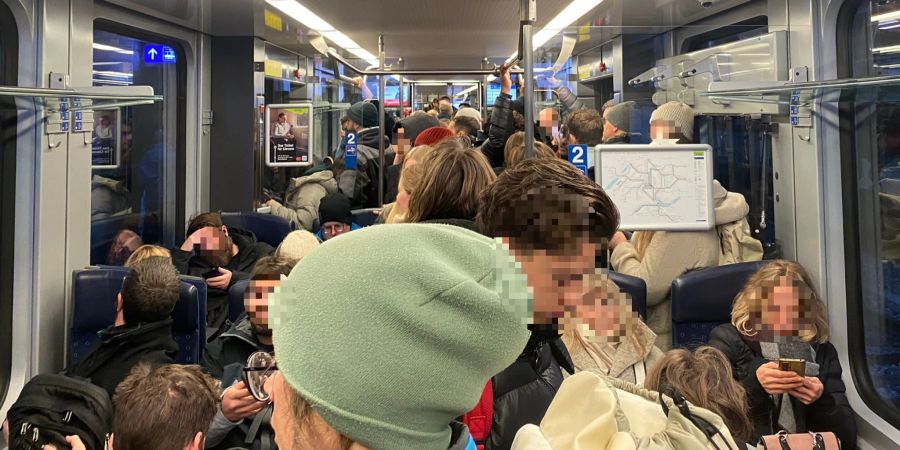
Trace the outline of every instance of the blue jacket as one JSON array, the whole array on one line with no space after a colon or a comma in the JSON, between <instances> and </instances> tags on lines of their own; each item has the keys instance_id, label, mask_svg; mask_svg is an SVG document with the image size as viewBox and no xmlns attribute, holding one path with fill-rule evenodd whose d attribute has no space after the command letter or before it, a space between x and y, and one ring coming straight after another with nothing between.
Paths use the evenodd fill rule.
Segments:
<instances>
[{"instance_id":1,"label":"blue jacket","mask_svg":"<svg viewBox=\"0 0 900 450\"><path fill-rule=\"evenodd\" d=\"M321 226L318 231L314 235L322 242L326 241L325 240L324 233L324 230ZM349 231L353 231L363 228L356 224L357 223L352 223L351 226L351 230Z\"/></svg>"}]
</instances>

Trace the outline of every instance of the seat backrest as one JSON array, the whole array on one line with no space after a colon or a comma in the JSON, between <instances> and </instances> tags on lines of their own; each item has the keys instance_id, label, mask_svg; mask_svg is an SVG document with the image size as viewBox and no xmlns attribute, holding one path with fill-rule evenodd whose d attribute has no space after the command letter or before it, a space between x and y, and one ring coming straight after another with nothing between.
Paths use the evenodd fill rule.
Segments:
<instances>
[{"instance_id":1,"label":"seat backrest","mask_svg":"<svg viewBox=\"0 0 900 450\"><path fill-rule=\"evenodd\" d=\"M676 278L671 286L672 330L674 347L695 347L706 343L711 330L719 325L730 322L730 318L733 301L752 274L768 262L766 261L733 264L704 269L686 273Z\"/></svg>"},{"instance_id":2,"label":"seat backrest","mask_svg":"<svg viewBox=\"0 0 900 450\"><path fill-rule=\"evenodd\" d=\"M71 363L77 362L84 357L98 339L97 333L113 324L116 318L116 306L117 296L121 289L123 280L130 270L123 267L107 267L105 268L90 268L78 271L73 274L73 313L70 340L69 354ZM206 319L205 280L195 277L179 276L182 281L179 299L172 313L173 323L173 337L180 347L176 361L183 364L196 364L200 362L205 343L205 323ZM202 289L198 289L197 280L202 281Z\"/></svg>"},{"instance_id":3,"label":"seat backrest","mask_svg":"<svg viewBox=\"0 0 900 450\"><path fill-rule=\"evenodd\" d=\"M362 227L370 226L374 224L378 217L377 211L381 210L381 208L366 208L364 209L358 209L352 211L354 223Z\"/></svg>"},{"instance_id":4,"label":"seat backrest","mask_svg":"<svg viewBox=\"0 0 900 450\"><path fill-rule=\"evenodd\" d=\"M609 270L607 272L611 281L612 281L624 292L631 296L633 310L638 313L642 320L646 321L647 314L646 310L647 296L647 288L646 283L643 279Z\"/></svg>"},{"instance_id":5,"label":"seat backrest","mask_svg":"<svg viewBox=\"0 0 900 450\"><path fill-rule=\"evenodd\" d=\"M229 289L228 296L228 320L233 323L245 312L244 296L249 286L250 280L244 280L236 281Z\"/></svg>"},{"instance_id":6,"label":"seat backrest","mask_svg":"<svg viewBox=\"0 0 900 450\"><path fill-rule=\"evenodd\" d=\"M233 212L222 212L221 215L222 220L226 227L232 228L238 228L250 231L254 233L259 241L264 242L270 245L274 248L278 246L283 240L293 229L291 222L281 217L253 212L249 213Z\"/></svg>"}]
</instances>

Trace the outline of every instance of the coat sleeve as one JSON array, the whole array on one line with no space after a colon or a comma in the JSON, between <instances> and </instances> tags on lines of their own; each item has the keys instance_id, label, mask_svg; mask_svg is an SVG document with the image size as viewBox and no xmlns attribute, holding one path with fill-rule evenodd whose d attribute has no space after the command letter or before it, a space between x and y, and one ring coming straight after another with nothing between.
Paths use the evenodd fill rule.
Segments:
<instances>
[{"instance_id":1,"label":"coat sleeve","mask_svg":"<svg viewBox=\"0 0 900 450\"><path fill-rule=\"evenodd\" d=\"M675 278L689 270L704 266L705 254L700 244L704 241L700 237L706 233L682 232L673 233L665 232L657 232L654 236L645 252L644 258L640 258L631 242L619 244L612 252L610 262L617 272L643 279L647 285L647 306L655 306L663 302L668 296L672 282Z\"/></svg>"},{"instance_id":2,"label":"coat sleeve","mask_svg":"<svg viewBox=\"0 0 900 450\"><path fill-rule=\"evenodd\" d=\"M482 152L488 159L493 167L503 167L504 163L504 150L506 142L513 130L512 120L511 97L507 94L500 94L496 100L492 112L488 136L488 140L482 145Z\"/></svg>"},{"instance_id":3,"label":"coat sleeve","mask_svg":"<svg viewBox=\"0 0 900 450\"><path fill-rule=\"evenodd\" d=\"M746 391L749 405L753 409L766 407L770 400L769 395L761 385L756 375L756 370L762 365L768 362L765 358L755 356L741 339L736 329L730 323L714 328L710 334L708 345L721 351L731 363L733 374L736 380L740 382Z\"/></svg>"},{"instance_id":4,"label":"coat sleeve","mask_svg":"<svg viewBox=\"0 0 900 450\"><path fill-rule=\"evenodd\" d=\"M560 101L563 105L565 111L571 111L585 108L581 101L578 101L577 97L566 85L561 85L555 89Z\"/></svg>"},{"instance_id":5,"label":"coat sleeve","mask_svg":"<svg viewBox=\"0 0 900 450\"><path fill-rule=\"evenodd\" d=\"M822 396L806 408L808 429L812 431L832 431L841 441L843 449L856 449L857 429L854 415L846 395L846 389L842 379L842 370L836 349L832 344L826 343L819 346L817 353L820 364L820 372L818 378L822 381L824 388Z\"/></svg>"},{"instance_id":6,"label":"coat sleeve","mask_svg":"<svg viewBox=\"0 0 900 450\"><path fill-rule=\"evenodd\" d=\"M241 421L235 422L231 422L223 415L220 404L205 436L205 444L204 448L213 448L223 441L234 427L241 423Z\"/></svg>"},{"instance_id":7,"label":"coat sleeve","mask_svg":"<svg viewBox=\"0 0 900 450\"><path fill-rule=\"evenodd\" d=\"M287 219L298 226L308 231L312 230L314 222L318 217L318 210L321 200L327 193L324 188L316 184L309 184L300 188L295 198L294 204L287 206L273 201L271 208L271 214Z\"/></svg>"}]
</instances>

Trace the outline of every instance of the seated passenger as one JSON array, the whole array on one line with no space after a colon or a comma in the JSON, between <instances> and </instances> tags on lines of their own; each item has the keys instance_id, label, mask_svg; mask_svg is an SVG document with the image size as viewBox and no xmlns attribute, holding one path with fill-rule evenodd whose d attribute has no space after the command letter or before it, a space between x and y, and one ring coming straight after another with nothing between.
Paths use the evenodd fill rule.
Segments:
<instances>
[{"instance_id":1,"label":"seated passenger","mask_svg":"<svg viewBox=\"0 0 900 450\"><path fill-rule=\"evenodd\" d=\"M112 266L122 266L128 259L133 252L139 247L143 245L143 241L141 237L137 232L130 228L122 228L116 235L112 243L107 257L106 264Z\"/></svg>"},{"instance_id":2,"label":"seated passenger","mask_svg":"<svg viewBox=\"0 0 900 450\"><path fill-rule=\"evenodd\" d=\"M335 173L340 191L350 198L354 207L368 208L378 206L378 186L379 156L381 141L383 141L386 154L385 165L391 165L393 158L393 153L389 139L380 134L378 110L374 104L367 102L360 102L351 106L347 113L349 130L357 133L357 169L344 169ZM345 167L343 156L337 167Z\"/></svg>"},{"instance_id":3,"label":"seated passenger","mask_svg":"<svg viewBox=\"0 0 900 450\"><path fill-rule=\"evenodd\" d=\"M413 148L417 138L424 130L434 127L440 127L440 122L432 117L421 111L417 111L409 117L398 122L394 134L394 143L393 148L395 156L393 164L386 169L385 174L387 181L387 187L384 200L385 203L392 203L396 200L400 176L407 152Z\"/></svg>"},{"instance_id":4,"label":"seated passenger","mask_svg":"<svg viewBox=\"0 0 900 450\"><path fill-rule=\"evenodd\" d=\"M525 154L525 132L516 132L508 139L504 149L504 163L507 168L515 166L526 159ZM534 158L557 158L557 154L550 147L539 141L534 141Z\"/></svg>"},{"instance_id":5,"label":"seated passenger","mask_svg":"<svg viewBox=\"0 0 900 450\"><path fill-rule=\"evenodd\" d=\"M320 240L313 234L304 230L295 230L288 234L275 250L274 255L277 258L283 258L292 261L292 266L297 264L296 263L320 244Z\"/></svg>"},{"instance_id":6,"label":"seated passenger","mask_svg":"<svg viewBox=\"0 0 900 450\"><path fill-rule=\"evenodd\" d=\"M692 351L684 349L675 349L668 352L652 367L643 385L648 389L665 392L666 387L674 389L693 405L712 411L722 418L735 440L740 446L737 450L742 450L749 447L748 443L756 441L749 417L746 392L740 383L734 381L730 363L722 353L713 347L703 346ZM757 449L753 444L752 449Z\"/></svg>"},{"instance_id":7,"label":"seated passenger","mask_svg":"<svg viewBox=\"0 0 900 450\"><path fill-rule=\"evenodd\" d=\"M345 233L360 229L359 225L353 222L353 217L350 200L344 195L340 193L336 193L327 196L321 200L319 211L319 216L322 228L315 235L323 242Z\"/></svg>"},{"instance_id":8,"label":"seated passenger","mask_svg":"<svg viewBox=\"0 0 900 450\"><path fill-rule=\"evenodd\" d=\"M494 402L493 422L486 448L495 449L509 448L517 432L523 425L539 423L563 380L562 369L574 374L574 368L565 346L560 337L558 322L563 315L562 299L579 299L584 291L584 278L595 271L595 258L603 242L613 234L618 225L619 215L615 205L599 186L589 180L572 165L560 159L531 159L504 171L483 195L476 219L482 233L500 239L506 244L525 274L534 299L534 325L530 325L531 337L515 363L492 379Z\"/></svg>"},{"instance_id":9,"label":"seated passenger","mask_svg":"<svg viewBox=\"0 0 900 450\"><path fill-rule=\"evenodd\" d=\"M752 276L734 302L730 323L715 328L710 335L709 345L722 351L731 363L735 377L747 391L754 431L752 440L784 430L790 433L804 433L808 431L833 431L841 441L843 449L855 449L857 432L853 411L849 404L842 379L842 370L836 349L830 342L826 306L818 297L804 268L796 262L779 260L767 264ZM779 359L801 359L805 361L804 373L780 370Z\"/></svg>"},{"instance_id":10,"label":"seated passenger","mask_svg":"<svg viewBox=\"0 0 900 450\"><path fill-rule=\"evenodd\" d=\"M284 218L302 229L312 231L315 223L318 218L318 209L321 199L327 195L338 192L338 186L332 171L324 168L319 171L308 171L304 176L291 179L284 195L284 204L272 199L265 203L270 207L270 214Z\"/></svg>"},{"instance_id":11,"label":"seated passenger","mask_svg":"<svg viewBox=\"0 0 900 450\"><path fill-rule=\"evenodd\" d=\"M156 365L173 363L179 349L172 337L172 322L171 314L180 295L180 282L176 270L168 259L161 257L151 257L135 264L124 280L117 301L115 323L99 333L99 340L84 358L65 370L65 375L82 377L105 389L112 395L119 384L135 365L143 362Z\"/></svg>"},{"instance_id":12,"label":"seated passenger","mask_svg":"<svg viewBox=\"0 0 900 450\"><path fill-rule=\"evenodd\" d=\"M136 366L116 390L113 400L115 411L109 443L109 450L127 450L131 449L152 450L204 450L205 433L216 413L216 405L219 398L219 388L217 382L195 365L168 365L155 368L143 364Z\"/></svg>"},{"instance_id":13,"label":"seated passenger","mask_svg":"<svg viewBox=\"0 0 900 450\"><path fill-rule=\"evenodd\" d=\"M605 110L603 117L604 118L603 133L603 144L629 144L631 141L630 129L631 117L636 105L634 101L627 101L613 106Z\"/></svg>"},{"instance_id":14,"label":"seated passenger","mask_svg":"<svg viewBox=\"0 0 900 450\"><path fill-rule=\"evenodd\" d=\"M129 193L122 181L104 177L96 174L92 177L91 192L91 219L95 220L132 213Z\"/></svg>"},{"instance_id":15,"label":"seated passenger","mask_svg":"<svg viewBox=\"0 0 900 450\"><path fill-rule=\"evenodd\" d=\"M274 251L267 243L258 242L253 234L239 229L230 230L223 224L220 214L213 212L199 214L191 220L187 229L187 238L179 249L172 249L172 260L179 272L183 274L206 278L208 287L207 296L207 326L209 335L218 334L224 326L228 313L228 290L233 283L240 279L246 279L251 268L259 258L269 255Z\"/></svg>"},{"instance_id":16,"label":"seated passenger","mask_svg":"<svg viewBox=\"0 0 900 450\"><path fill-rule=\"evenodd\" d=\"M255 400L242 379L243 369L252 353L261 351L274 354L269 317L270 299L281 282L281 277L289 275L294 266L294 262L283 258L264 257L258 261L251 272L250 285L245 296L246 313L227 331L214 341L207 345L203 364L204 368L224 386L230 386L225 390L219 409L207 434L206 448L229 449L245 446L252 448L276 448L270 422L271 414L270 403Z\"/></svg>"},{"instance_id":17,"label":"seated passenger","mask_svg":"<svg viewBox=\"0 0 900 450\"><path fill-rule=\"evenodd\" d=\"M587 305L576 308L574 322L564 330L563 339L577 371L589 370L604 376L614 377L632 383L643 384L648 372L664 354L654 345L656 336L640 319L632 308L629 296L620 290L610 278L604 274L589 277L587 292L590 297Z\"/></svg>"},{"instance_id":18,"label":"seated passenger","mask_svg":"<svg viewBox=\"0 0 900 450\"><path fill-rule=\"evenodd\" d=\"M272 312L274 347L302 350L278 352L277 369L262 386L275 403L272 422L280 450L394 449L465 449L471 441L467 429L455 419L475 406L488 378L515 360L527 339L523 314L527 306L527 286L508 256L494 241L459 227L416 224L401 226L372 226L336 240L303 258L281 286ZM347 283L346 267L366 267L366 283ZM512 302L520 301L519 312L512 312Z\"/></svg>"},{"instance_id":19,"label":"seated passenger","mask_svg":"<svg viewBox=\"0 0 900 450\"><path fill-rule=\"evenodd\" d=\"M477 231L474 220L477 214L480 198L489 185L495 181L496 177L487 160L478 150L469 147L457 138L446 140L437 145L432 153L420 163L423 169L421 185L414 191L410 192L409 209L404 221L408 223L441 223L463 227L473 231Z\"/></svg>"},{"instance_id":20,"label":"seated passenger","mask_svg":"<svg viewBox=\"0 0 900 450\"><path fill-rule=\"evenodd\" d=\"M385 206L380 217L384 217L384 223L404 223L409 210L409 205L411 197L411 193L417 191L423 182L425 167L420 163L429 158L435 148L425 145L414 147L409 153L404 162L398 187L398 193L395 203Z\"/></svg>"},{"instance_id":21,"label":"seated passenger","mask_svg":"<svg viewBox=\"0 0 900 450\"><path fill-rule=\"evenodd\" d=\"M747 251L739 254L740 260L727 262L758 261L763 256L760 242L749 236L749 226L746 222L749 206L741 194L728 191L714 180L715 219L717 228L707 231L636 231L629 241L622 232L617 232L610 243L611 252L610 263L617 272L643 279L647 285L647 324L657 335L656 345L663 350L671 349L671 308L669 293L672 281L682 274L692 270L718 266L727 259L722 249L731 249L733 244L743 248L746 243ZM729 233L719 233L726 228L732 229L735 223L742 230L747 229L740 239ZM742 240L735 243L733 238Z\"/></svg>"},{"instance_id":22,"label":"seated passenger","mask_svg":"<svg viewBox=\"0 0 900 450\"><path fill-rule=\"evenodd\" d=\"M171 258L171 254L168 249L154 245L142 245L133 252L124 263L124 267L132 268L139 262L152 257L158 257Z\"/></svg>"},{"instance_id":23,"label":"seated passenger","mask_svg":"<svg viewBox=\"0 0 900 450\"><path fill-rule=\"evenodd\" d=\"M693 143L694 121L694 110L683 102L671 101L660 106L651 114L650 123L650 129L651 139L655 141L660 140L672 140L679 144L688 144Z\"/></svg>"}]
</instances>

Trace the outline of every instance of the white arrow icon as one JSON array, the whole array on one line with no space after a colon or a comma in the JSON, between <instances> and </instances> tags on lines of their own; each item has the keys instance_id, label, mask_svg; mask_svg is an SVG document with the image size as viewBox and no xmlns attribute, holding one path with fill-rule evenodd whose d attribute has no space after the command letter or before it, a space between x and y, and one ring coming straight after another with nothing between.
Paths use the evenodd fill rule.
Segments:
<instances>
[{"instance_id":1,"label":"white arrow icon","mask_svg":"<svg viewBox=\"0 0 900 450\"><path fill-rule=\"evenodd\" d=\"M156 55L157 57L158 52L156 49L151 47L151 48L147 53L150 57L151 60L155 60Z\"/></svg>"}]
</instances>

